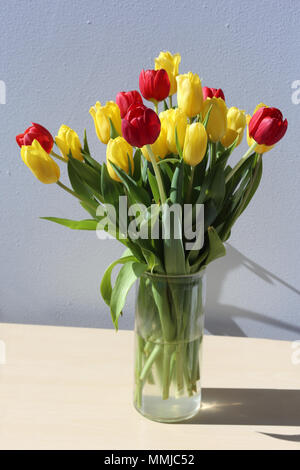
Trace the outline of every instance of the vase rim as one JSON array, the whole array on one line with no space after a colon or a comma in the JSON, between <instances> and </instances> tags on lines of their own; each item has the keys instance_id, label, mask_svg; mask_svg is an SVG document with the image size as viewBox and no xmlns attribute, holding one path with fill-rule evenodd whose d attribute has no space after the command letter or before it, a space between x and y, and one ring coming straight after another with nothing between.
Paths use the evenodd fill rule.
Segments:
<instances>
[{"instance_id":1,"label":"vase rim","mask_svg":"<svg viewBox=\"0 0 300 470\"><path fill-rule=\"evenodd\" d=\"M147 277L154 279L165 279L163 280L170 279L176 280L183 279L187 279L185 280L192 279L196 279L200 278L204 276L206 272L206 267L205 267L195 273L185 274L170 274L156 273L152 273L148 271L146 271L141 275Z\"/></svg>"}]
</instances>

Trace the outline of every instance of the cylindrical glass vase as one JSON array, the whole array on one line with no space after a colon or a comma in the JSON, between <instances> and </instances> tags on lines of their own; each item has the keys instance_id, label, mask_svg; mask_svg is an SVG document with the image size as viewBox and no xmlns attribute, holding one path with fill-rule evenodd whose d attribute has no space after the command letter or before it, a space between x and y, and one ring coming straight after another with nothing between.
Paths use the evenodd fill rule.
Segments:
<instances>
[{"instance_id":1,"label":"cylindrical glass vase","mask_svg":"<svg viewBox=\"0 0 300 470\"><path fill-rule=\"evenodd\" d=\"M196 274L180 276L144 273L140 278L137 287L135 319L135 371L134 404L136 408L141 414L150 419L163 422L173 422L180 421L190 418L196 414L200 408L201 400L201 386L200 388L202 347L204 324L205 272L203 270Z\"/></svg>"}]
</instances>

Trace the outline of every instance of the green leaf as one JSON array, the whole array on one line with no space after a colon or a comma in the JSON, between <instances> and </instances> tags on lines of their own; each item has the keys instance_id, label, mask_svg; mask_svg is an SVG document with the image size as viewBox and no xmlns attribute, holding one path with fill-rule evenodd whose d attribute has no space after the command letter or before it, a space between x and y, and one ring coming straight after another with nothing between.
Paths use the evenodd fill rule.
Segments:
<instances>
[{"instance_id":1,"label":"green leaf","mask_svg":"<svg viewBox=\"0 0 300 470\"><path fill-rule=\"evenodd\" d=\"M190 268L190 272L193 273L195 273L199 271L201 267L206 265L205 259L206 259L208 254L208 250L207 248L201 253L200 253L194 264L191 264Z\"/></svg>"},{"instance_id":2,"label":"green leaf","mask_svg":"<svg viewBox=\"0 0 300 470\"><path fill-rule=\"evenodd\" d=\"M148 180L152 191L153 197L156 203L159 204L160 198L159 190L156 178L155 177L152 173L148 167L147 173L148 175Z\"/></svg>"},{"instance_id":3,"label":"green leaf","mask_svg":"<svg viewBox=\"0 0 300 470\"><path fill-rule=\"evenodd\" d=\"M96 171L94 168L87 164L76 159L71 156L69 156L68 165L72 166L73 168L77 173L79 178L86 183L94 190L100 194L101 173L100 171Z\"/></svg>"},{"instance_id":4,"label":"green leaf","mask_svg":"<svg viewBox=\"0 0 300 470\"><path fill-rule=\"evenodd\" d=\"M209 193L211 197L214 201L216 207L218 208L222 205L225 195L225 183L224 170L222 166L218 165L217 165L215 169L214 173L209 190Z\"/></svg>"},{"instance_id":5,"label":"green leaf","mask_svg":"<svg viewBox=\"0 0 300 470\"><path fill-rule=\"evenodd\" d=\"M84 209L96 220L100 220L100 219L96 214L97 209L98 205L94 210L89 204L91 203L87 203L83 201L81 201L80 204L83 208Z\"/></svg>"},{"instance_id":6,"label":"green leaf","mask_svg":"<svg viewBox=\"0 0 300 470\"><path fill-rule=\"evenodd\" d=\"M178 153L178 155L181 157L179 158L183 158L183 155L182 150L180 145L177 131L177 127L175 127L175 138L176 146Z\"/></svg>"},{"instance_id":7,"label":"green leaf","mask_svg":"<svg viewBox=\"0 0 300 470\"><path fill-rule=\"evenodd\" d=\"M86 128L84 131L84 147L82 151L82 152L84 159L86 162L88 164L96 170L96 171L101 172L101 164L91 157L91 155L88 144L87 137Z\"/></svg>"},{"instance_id":8,"label":"green leaf","mask_svg":"<svg viewBox=\"0 0 300 470\"><path fill-rule=\"evenodd\" d=\"M204 231L206 231L207 230L209 226L213 224L218 214L216 206L213 200L211 198L204 203Z\"/></svg>"},{"instance_id":9,"label":"green leaf","mask_svg":"<svg viewBox=\"0 0 300 470\"><path fill-rule=\"evenodd\" d=\"M214 173L212 171L208 171L205 175L198 197L196 201L196 204L203 204L207 198L208 196L208 190L210 186L212 179Z\"/></svg>"},{"instance_id":10,"label":"green leaf","mask_svg":"<svg viewBox=\"0 0 300 470\"><path fill-rule=\"evenodd\" d=\"M237 137L235 140L229 147L225 148L224 148L220 142L218 143L217 154L217 162L224 167L225 167L226 164L229 158L236 146L238 142L239 138L239 136L237 136Z\"/></svg>"},{"instance_id":11,"label":"green leaf","mask_svg":"<svg viewBox=\"0 0 300 470\"><path fill-rule=\"evenodd\" d=\"M173 176L173 172L166 160L163 160L159 163L161 163L160 168L161 166L162 175L162 177L164 184L166 191L169 186L170 188L170 183L172 180Z\"/></svg>"},{"instance_id":12,"label":"green leaf","mask_svg":"<svg viewBox=\"0 0 300 470\"><path fill-rule=\"evenodd\" d=\"M176 168L174 172L171 184L170 197L170 199L171 203L175 203L182 204L183 200L183 184L184 168L184 164L182 159L179 164Z\"/></svg>"},{"instance_id":13,"label":"green leaf","mask_svg":"<svg viewBox=\"0 0 300 470\"><path fill-rule=\"evenodd\" d=\"M159 165L163 163L170 163L175 164L179 162L180 160L177 158L164 158L166 159L162 159L157 162L158 166Z\"/></svg>"},{"instance_id":14,"label":"green leaf","mask_svg":"<svg viewBox=\"0 0 300 470\"><path fill-rule=\"evenodd\" d=\"M135 257L129 254L130 250L125 250L121 258L118 259L109 265L104 274L101 281L100 290L103 299L108 306L110 306L111 297L112 289L111 278L112 272L115 266L119 264L124 264L131 261L136 261Z\"/></svg>"},{"instance_id":15,"label":"green leaf","mask_svg":"<svg viewBox=\"0 0 300 470\"><path fill-rule=\"evenodd\" d=\"M86 129L84 129L84 144L83 151L88 154L90 155L90 152L88 144L87 137Z\"/></svg>"},{"instance_id":16,"label":"green leaf","mask_svg":"<svg viewBox=\"0 0 300 470\"><path fill-rule=\"evenodd\" d=\"M207 167L208 155L208 149L202 161L197 165L196 165L194 173L194 179L193 184L194 188L199 187L203 184L203 181L205 177L206 167ZM208 146L207 149L209 148Z\"/></svg>"},{"instance_id":17,"label":"green leaf","mask_svg":"<svg viewBox=\"0 0 300 470\"><path fill-rule=\"evenodd\" d=\"M176 232L182 236L182 226L180 218L176 212L168 211L167 207L162 207L162 224L166 231L166 236L163 240L164 248L164 261L165 269L167 274L185 274L185 255L182 238L175 238ZM167 231L168 226L169 228L169 234Z\"/></svg>"},{"instance_id":18,"label":"green leaf","mask_svg":"<svg viewBox=\"0 0 300 470\"><path fill-rule=\"evenodd\" d=\"M148 207L151 203L149 195L145 189L139 186L135 180L131 177L123 170L112 162L110 162L112 166L116 173L123 183L128 192L128 197L131 203L131 204L138 203L142 203Z\"/></svg>"},{"instance_id":19,"label":"green leaf","mask_svg":"<svg viewBox=\"0 0 300 470\"><path fill-rule=\"evenodd\" d=\"M218 234L214 227L208 227L208 231L209 249L208 256L205 263L207 265L216 259L220 257L225 256L226 252L226 251L225 247Z\"/></svg>"},{"instance_id":20,"label":"green leaf","mask_svg":"<svg viewBox=\"0 0 300 470\"><path fill-rule=\"evenodd\" d=\"M147 185L148 181L147 180L147 172L149 163L144 156L141 160L141 174L142 182L145 184L143 185Z\"/></svg>"},{"instance_id":21,"label":"green leaf","mask_svg":"<svg viewBox=\"0 0 300 470\"><path fill-rule=\"evenodd\" d=\"M118 209L119 201L119 196L124 195L123 189L121 183L119 183L112 179L109 175L106 164L103 164L102 169L101 180L101 184L102 192L105 202L110 204L114 206L116 210Z\"/></svg>"},{"instance_id":22,"label":"green leaf","mask_svg":"<svg viewBox=\"0 0 300 470\"><path fill-rule=\"evenodd\" d=\"M134 160L134 166L133 179L138 182L140 182L141 178L141 168L142 164L141 153L141 149L139 148L137 149L136 149L133 160Z\"/></svg>"},{"instance_id":23,"label":"green leaf","mask_svg":"<svg viewBox=\"0 0 300 470\"><path fill-rule=\"evenodd\" d=\"M208 110L206 116L205 116L203 121L203 125L206 129L209 118L213 105L211 105Z\"/></svg>"},{"instance_id":24,"label":"green leaf","mask_svg":"<svg viewBox=\"0 0 300 470\"><path fill-rule=\"evenodd\" d=\"M124 306L128 292L134 283L147 269L147 265L134 261L130 261L123 265L119 272L114 286L112 290L110 304L112 319L116 329L118 329L118 320Z\"/></svg>"},{"instance_id":25,"label":"green leaf","mask_svg":"<svg viewBox=\"0 0 300 470\"><path fill-rule=\"evenodd\" d=\"M67 166L69 179L73 189L83 201L87 201L89 204L94 205L96 211L98 205L93 196L93 192L89 186L83 181L81 179L71 162L71 159L69 158Z\"/></svg>"},{"instance_id":26,"label":"green leaf","mask_svg":"<svg viewBox=\"0 0 300 470\"><path fill-rule=\"evenodd\" d=\"M257 164L258 166L256 174L252 183L252 187L247 196L245 200L243 208L241 212L242 213L246 208L250 202L254 195L260 183L262 175L263 166L262 162L262 158L261 157L259 161Z\"/></svg>"},{"instance_id":27,"label":"green leaf","mask_svg":"<svg viewBox=\"0 0 300 470\"><path fill-rule=\"evenodd\" d=\"M154 252L153 250L149 250L148 248L143 247L142 248L141 247L143 254L148 266L148 269L152 272L156 271L155 272L163 274L165 273L165 271L162 264L160 259L159 258Z\"/></svg>"},{"instance_id":28,"label":"green leaf","mask_svg":"<svg viewBox=\"0 0 300 470\"><path fill-rule=\"evenodd\" d=\"M114 139L119 136L119 135L111 119L112 118L109 118L110 126L110 138L113 139Z\"/></svg>"},{"instance_id":29,"label":"green leaf","mask_svg":"<svg viewBox=\"0 0 300 470\"><path fill-rule=\"evenodd\" d=\"M78 221L73 221L75 220L61 218L53 217L40 217L40 219L51 221L56 223L67 227L71 229L78 230L96 230L97 228L98 221L93 219L86 219Z\"/></svg>"},{"instance_id":30,"label":"green leaf","mask_svg":"<svg viewBox=\"0 0 300 470\"><path fill-rule=\"evenodd\" d=\"M101 164L91 157L92 156L84 151L82 151L82 154L86 163L87 164L99 173L101 173L102 166L101 165Z\"/></svg>"}]
</instances>

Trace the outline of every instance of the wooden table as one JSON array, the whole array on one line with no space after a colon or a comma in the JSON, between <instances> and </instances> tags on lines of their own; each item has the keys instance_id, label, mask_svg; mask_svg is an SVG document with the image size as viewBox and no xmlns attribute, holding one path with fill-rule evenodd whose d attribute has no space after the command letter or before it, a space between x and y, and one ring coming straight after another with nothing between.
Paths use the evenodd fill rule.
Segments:
<instances>
[{"instance_id":1,"label":"wooden table","mask_svg":"<svg viewBox=\"0 0 300 470\"><path fill-rule=\"evenodd\" d=\"M6 348L6 363L0 365L0 449L225 449L300 449L300 364L292 363L292 354L295 350L291 342L244 338L206 336L204 342L203 397L203 408L195 418L183 424L162 424L149 421L137 413L132 405L133 351L133 333L128 331L115 332L108 330L5 324L0 324L0 344Z\"/></svg>"}]
</instances>

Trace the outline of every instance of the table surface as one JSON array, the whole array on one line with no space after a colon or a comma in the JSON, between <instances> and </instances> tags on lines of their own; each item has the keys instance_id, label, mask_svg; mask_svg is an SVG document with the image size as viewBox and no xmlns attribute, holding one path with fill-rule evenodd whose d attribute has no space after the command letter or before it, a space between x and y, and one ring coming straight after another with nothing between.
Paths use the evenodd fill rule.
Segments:
<instances>
[{"instance_id":1,"label":"table surface","mask_svg":"<svg viewBox=\"0 0 300 470\"><path fill-rule=\"evenodd\" d=\"M0 347L7 352L0 365L0 449L7 449L231 449L300 449L300 364L292 360L293 349L291 342L247 338L204 336L203 405L198 415L191 420L178 424L163 424L149 421L136 412L132 405L133 359L133 333L129 331L119 331L95 329L9 324L0 324Z\"/></svg>"}]
</instances>

